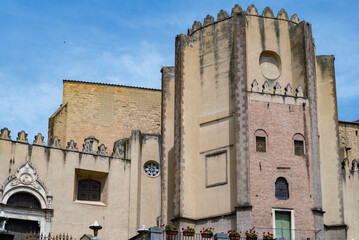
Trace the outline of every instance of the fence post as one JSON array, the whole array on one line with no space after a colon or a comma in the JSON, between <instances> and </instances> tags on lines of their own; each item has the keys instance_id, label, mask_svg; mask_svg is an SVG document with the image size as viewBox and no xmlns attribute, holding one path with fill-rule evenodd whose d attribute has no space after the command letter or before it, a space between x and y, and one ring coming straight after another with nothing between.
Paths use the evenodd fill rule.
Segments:
<instances>
[{"instance_id":1,"label":"fence post","mask_svg":"<svg viewBox=\"0 0 359 240\"><path fill-rule=\"evenodd\" d=\"M224 233L216 233L214 236L214 240L228 240L228 234Z\"/></svg>"},{"instance_id":2,"label":"fence post","mask_svg":"<svg viewBox=\"0 0 359 240\"><path fill-rule=\"evenodd\" d=\"M163 229L158 227L152 227L148 230L150 230L150 240L160 240L162 239L162 235Z\"/></svg>"}]
</instances>

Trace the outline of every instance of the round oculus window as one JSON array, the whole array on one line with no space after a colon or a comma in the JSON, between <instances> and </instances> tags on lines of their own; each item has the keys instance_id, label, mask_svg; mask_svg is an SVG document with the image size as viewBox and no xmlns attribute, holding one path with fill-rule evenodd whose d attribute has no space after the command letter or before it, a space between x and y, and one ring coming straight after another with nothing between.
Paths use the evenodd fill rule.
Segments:
<instances>
[{"instance_id":1,"label":"round oculus window","mask_svg":"<svg viewBox=\"0 0 359 240\"><path fill-rule=\"evenodd\" d=\"M154 177L158 175L159 173L159 165L157 163L153 162L149 162L147 163L146 163L144 167L145 173L149 176Z\"/></svg>"},{"instance_id":2,"label":"round oculus window","mask_svg":"<svg viewBox=\"0 0 359 240\"><path fill-rule=\"evenodd\" d=\"M280 76L281 72L281 62L280 58L278 54L272 51L263 51L260 56L259 63L260 69L263 76L270 80L274 80L278 78Z\"/></svg>"}]
</instances>

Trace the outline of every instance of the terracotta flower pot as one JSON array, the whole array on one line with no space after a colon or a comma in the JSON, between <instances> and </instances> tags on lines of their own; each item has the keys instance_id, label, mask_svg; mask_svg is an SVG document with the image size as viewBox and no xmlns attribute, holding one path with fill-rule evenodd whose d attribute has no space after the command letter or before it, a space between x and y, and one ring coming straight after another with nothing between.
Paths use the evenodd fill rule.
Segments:
<instances>
[{"instance_id":1,"label":"terracotta flower pot","mask_svg":"<svg viewBox=\"0 0 359 240\"><path fill-rule=\"evenodd\" d=\"M202 238L212 238L213 237L213 233L203 233L201 234Z\"/></svg>"},{"instance_id":2,"label":"terracotta flower pot","mask_svg":"<svg viewBox=\"0 0 359 240\"><path fill-rule=\"evenodd\" d=\"M183 231L183 235L186 236L194 236L195 232L191 231Z\"/></svg>"},{"instance_id":3,"label":"terracotta flower pot","mask_svg":"<svg viewBox=\"0 0 359 240\"><path fill-rule=\"evenodd\" d=\"M229 239L232 240L240 240L240 235L229 235Z\"/></svg>"},{"instance_id":4,"label":"terracotta flower pot","mask_svg":"<svg viewBox=\"0 0 359 240\"><path fill-rule=\"evenodd\" d=\"M166 234L169 235L177 235L178 233L178 231L176 230L166 230Z\"/></svg>"}]
</instances>

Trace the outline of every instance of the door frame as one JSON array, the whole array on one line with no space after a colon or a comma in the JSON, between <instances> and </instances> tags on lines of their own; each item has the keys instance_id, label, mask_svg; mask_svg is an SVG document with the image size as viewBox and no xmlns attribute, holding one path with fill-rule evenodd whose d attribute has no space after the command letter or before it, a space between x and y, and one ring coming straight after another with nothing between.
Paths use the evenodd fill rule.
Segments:
<instances>
[{"instance_id":1,"label":"door frame","mask_svg":"<svg viewBox=\"0 0 359 240\"><path fill-rule=\"evenodd\" d=\"M272 213L273 229L273 233L275 238L276 236L276 229L275 216L276 212L288 212L290 213L291 229L291 239L295 239L295 213L294 209L282 208L272 208Z\"/></svg>"},{"instance_id":2,"label":"door frame","mask_svg":"<svg viewBox=\"0 0 359 240\"><path fill-rule=\"evenodd\" d=\"M15 219L25 220L36 221L39 223L40 229L40 234L43 234L47 236L50 232L51 226L51 219L53 216L53 210L51 209L32 209L13 206L4 204L0 204L0 209L3 210L8 218ZM6 224L5 227L6 229Z\"/></svg>"}]
</instances>

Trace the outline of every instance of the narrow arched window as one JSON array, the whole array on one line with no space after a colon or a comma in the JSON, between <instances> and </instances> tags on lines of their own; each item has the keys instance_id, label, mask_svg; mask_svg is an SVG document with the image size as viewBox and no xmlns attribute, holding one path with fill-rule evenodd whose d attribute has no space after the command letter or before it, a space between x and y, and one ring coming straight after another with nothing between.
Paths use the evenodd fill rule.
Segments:
<instances>
[{"instance_id":1,"label":"narrow arched window","mask_svg":"<svg viewBox=\"0 0 359 240\"><path fill-rule=\"evenodd\" d=\"M78 200L93 201L100 201L101 191L101 183L95 180L87 179L83 180L80 180L78 183Z\"/></svg>"},{"instance_id":2,"label":"narrow arched window","mask_svg":"<svg viewBox=\"0 0 359 240\"><path fill-rule=\"evenodd\" d=\"M8 199L7 204L10 205L20 207L30 208L37 209L41 209L41 205L37 198L35 197L31 194L24 192L21 192L14 194Z\"/></svg>"},{"instance_id":3,"label":"narrow arched window","mask_svg":"<svg viewBox=\"0 0 359 240\"><path fill-rule=\"evenodd\" d=\"M305 139L303 135L298 133L293 136L294 144L294 154L297 156L305 156L305 146L304 148Z\"/></svg>"},{"instance_id":4,"label":"narrow arched window","mask_svg":"<svg viewBox=\"0 0 359 240\"><path fill-rule=\"evenodd\" d=\"M267 133L263 130L261 129L257 129L259 130L256 130L254 136L255 134L256 146L256 152L266 152L267 150L267 140L266 140L268 136L267 137Z\"/></svg>"},{"instance_id":5,"label":"narrow arched window","mask_svg":"<svg viewBox=\"0 0 359 240\"><path fill-rule=\"evenodd\" d=\"M287 200L289 197L289 193L288 184L285 178L281 177L280 177L276 180L275 187L275 197L280 200Z\"/></svg>"}]
</instances>

